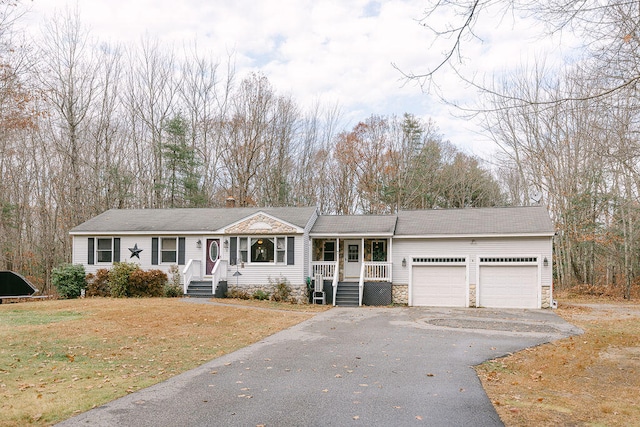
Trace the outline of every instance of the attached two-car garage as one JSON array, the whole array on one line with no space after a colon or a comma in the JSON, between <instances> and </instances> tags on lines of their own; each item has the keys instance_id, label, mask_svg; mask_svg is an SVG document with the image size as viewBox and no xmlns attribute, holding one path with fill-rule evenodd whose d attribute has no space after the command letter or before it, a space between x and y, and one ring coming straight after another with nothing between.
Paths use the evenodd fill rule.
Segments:
<instances>
[{"instance_id":1,"label":"attached two-car garage","mask_svg":"<svg viewBox=\"0 0 640 427\"><path fill-rule=\"evenodd\" d=\"M465 257L440 258L436 257L412 258L411 272L410 303L414 306L459 307L468 307L470 299L469 283L476 282L474 299L478 307L497 308L540 308L540 286L538 257L478 257L476 280L469 281L470 265Z\"/></svg>"}]
</instances>

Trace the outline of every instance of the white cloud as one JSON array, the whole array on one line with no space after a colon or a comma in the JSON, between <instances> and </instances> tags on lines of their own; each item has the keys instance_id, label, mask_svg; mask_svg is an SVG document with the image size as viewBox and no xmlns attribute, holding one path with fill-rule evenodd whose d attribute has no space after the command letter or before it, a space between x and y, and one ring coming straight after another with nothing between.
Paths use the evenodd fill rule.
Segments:
<instances>
[{"instance_id":1,"label":"white cloud","mask_svg":"<svg viewBox=\"0 0 640 427\"><path fill-rule=\"evenodd\" d=\"M323 1L303 0L219 0L214 2L202 0L79 0L78 4L83 22L96 38L135 44L146 34L179 47L197 40L199 48L224 60L229 52L235 52L237 70L241 77L250 71L262 71L279 93L291 94L303 107L309 106L319 98L330 103L338 101L351 122L362 120L371 114L401 114L409 112L422 117L432 116L439 125L445 137L468 151L477 150L479 146L486 147L486 143L473 143L482 139L466 129L472 124L451 116L449 109L421 91L415 84L403 84L400 73L391 66L393 62L406 71L420 72L438 62L447 43L432 44L429 32L419 25L425 6L423 0L327 0ZM471 69L483 72L513 67L520 58L530 56L529 49L547 50L554 47L547 42L543 46L532 42L528 31L520 31L508 22L498 25L496 21L482 21L478 33L484 42L469 45L467 62ZM75 6L77 0L34 0L30 17L31 26L35 28L56 10ZM464 99L476 94L454 78L441 78L441 89L455 99Z\"/></svg>"}]
</instances>

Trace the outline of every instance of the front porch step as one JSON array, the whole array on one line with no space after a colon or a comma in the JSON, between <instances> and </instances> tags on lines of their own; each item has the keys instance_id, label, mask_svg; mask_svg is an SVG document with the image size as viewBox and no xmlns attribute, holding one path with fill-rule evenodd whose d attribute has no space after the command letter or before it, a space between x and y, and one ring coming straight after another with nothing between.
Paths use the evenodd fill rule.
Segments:
<instances>
[{"instance_id":1,"label":"front porch step","mask_svg":"<svg viewBox=\"0 0 640 427\"><path fill-rule=\"evenodd\" d=\"M197 298L209 298L213 297L212 281L191 281L188 287L186 296Z\"/></svg>"},{"instance_id":2,"label":"front porch step","mask_svg":"<svg viewBox=\"0 0 640 427\"><path fill-rule=\"evenodd\" d=\"M337 288L335 305L338 306L356 307L359 306L359 284L354 282L339 282Z\"/></svg>"}]
</instances>

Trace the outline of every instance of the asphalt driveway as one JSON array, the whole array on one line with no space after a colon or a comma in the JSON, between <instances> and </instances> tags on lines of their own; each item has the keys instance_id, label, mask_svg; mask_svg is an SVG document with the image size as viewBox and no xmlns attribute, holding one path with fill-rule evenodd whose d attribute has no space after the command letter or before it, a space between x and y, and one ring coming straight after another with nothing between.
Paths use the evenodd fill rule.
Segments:
<instances>
[{"instance_id":1,"label":"asphalt driveway","mask_svg":"<svg viewBox=\"0 0 640 427\"><path fill-rule=\"evenodd\" d=\"M412 425L451 426L455 425L496 426L502 424L485 393L472 367L486 360L582 332L548 310L438 309L434 308L335 308L249 347L214 360L169 380L114 401L59 424L65 426L339 426L347 425L406 426Z\"/></svg>"}]
</instances>

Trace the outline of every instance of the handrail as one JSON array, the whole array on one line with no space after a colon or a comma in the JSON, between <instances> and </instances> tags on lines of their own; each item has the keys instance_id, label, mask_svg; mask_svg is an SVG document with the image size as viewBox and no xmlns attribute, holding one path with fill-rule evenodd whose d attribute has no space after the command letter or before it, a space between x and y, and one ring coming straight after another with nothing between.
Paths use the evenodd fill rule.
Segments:
<instances>
[{"instance_id":1,"label":"handrail","mask_svg":"<svg viewBox=\"0 0 640 427\"><path fill-rule=\"evenodd\" d=\"M214 294L219 282L227 279L227 261L219 259L215 263L214 267L212 270L212 291Z\"/></svg>"},{"instance_id":2,"label":"handrail","mask_svg":"<svg viewBox=\"0 0 640 427\"><path fill-rule=\"evenodd\" d=\"M364 283L364 279L366 268L366 264L364 261L361 266L361 269L359 281L359 306L362 306L363 293Z\"/></svg>"},{"instance_id":3,"label":"handrail","mask_svg":"<svg viewBox=\"0 0 640 427\"><path fill-rule=\"evenodd\" d=\"M183 280L183 292L186 296L188 287L191 281L195 278L200 278L200 272L201 260L189 259L183 270L182 276ZM197 265L197 270L195 269Z\"/></svg>"},{"instance_id":4,"label":"handrail","mask_svg":"<svg viewBox=\"0 0 640 427\"><path fill-rule=\"evenodd\" d=\"M334 266L334 270L332 283L333 293L333 297L332 302L333 300L333 306L336 306L336 300L338 281L339 271L338 262L336 261Z\"/></svg>"}]
</instances>

